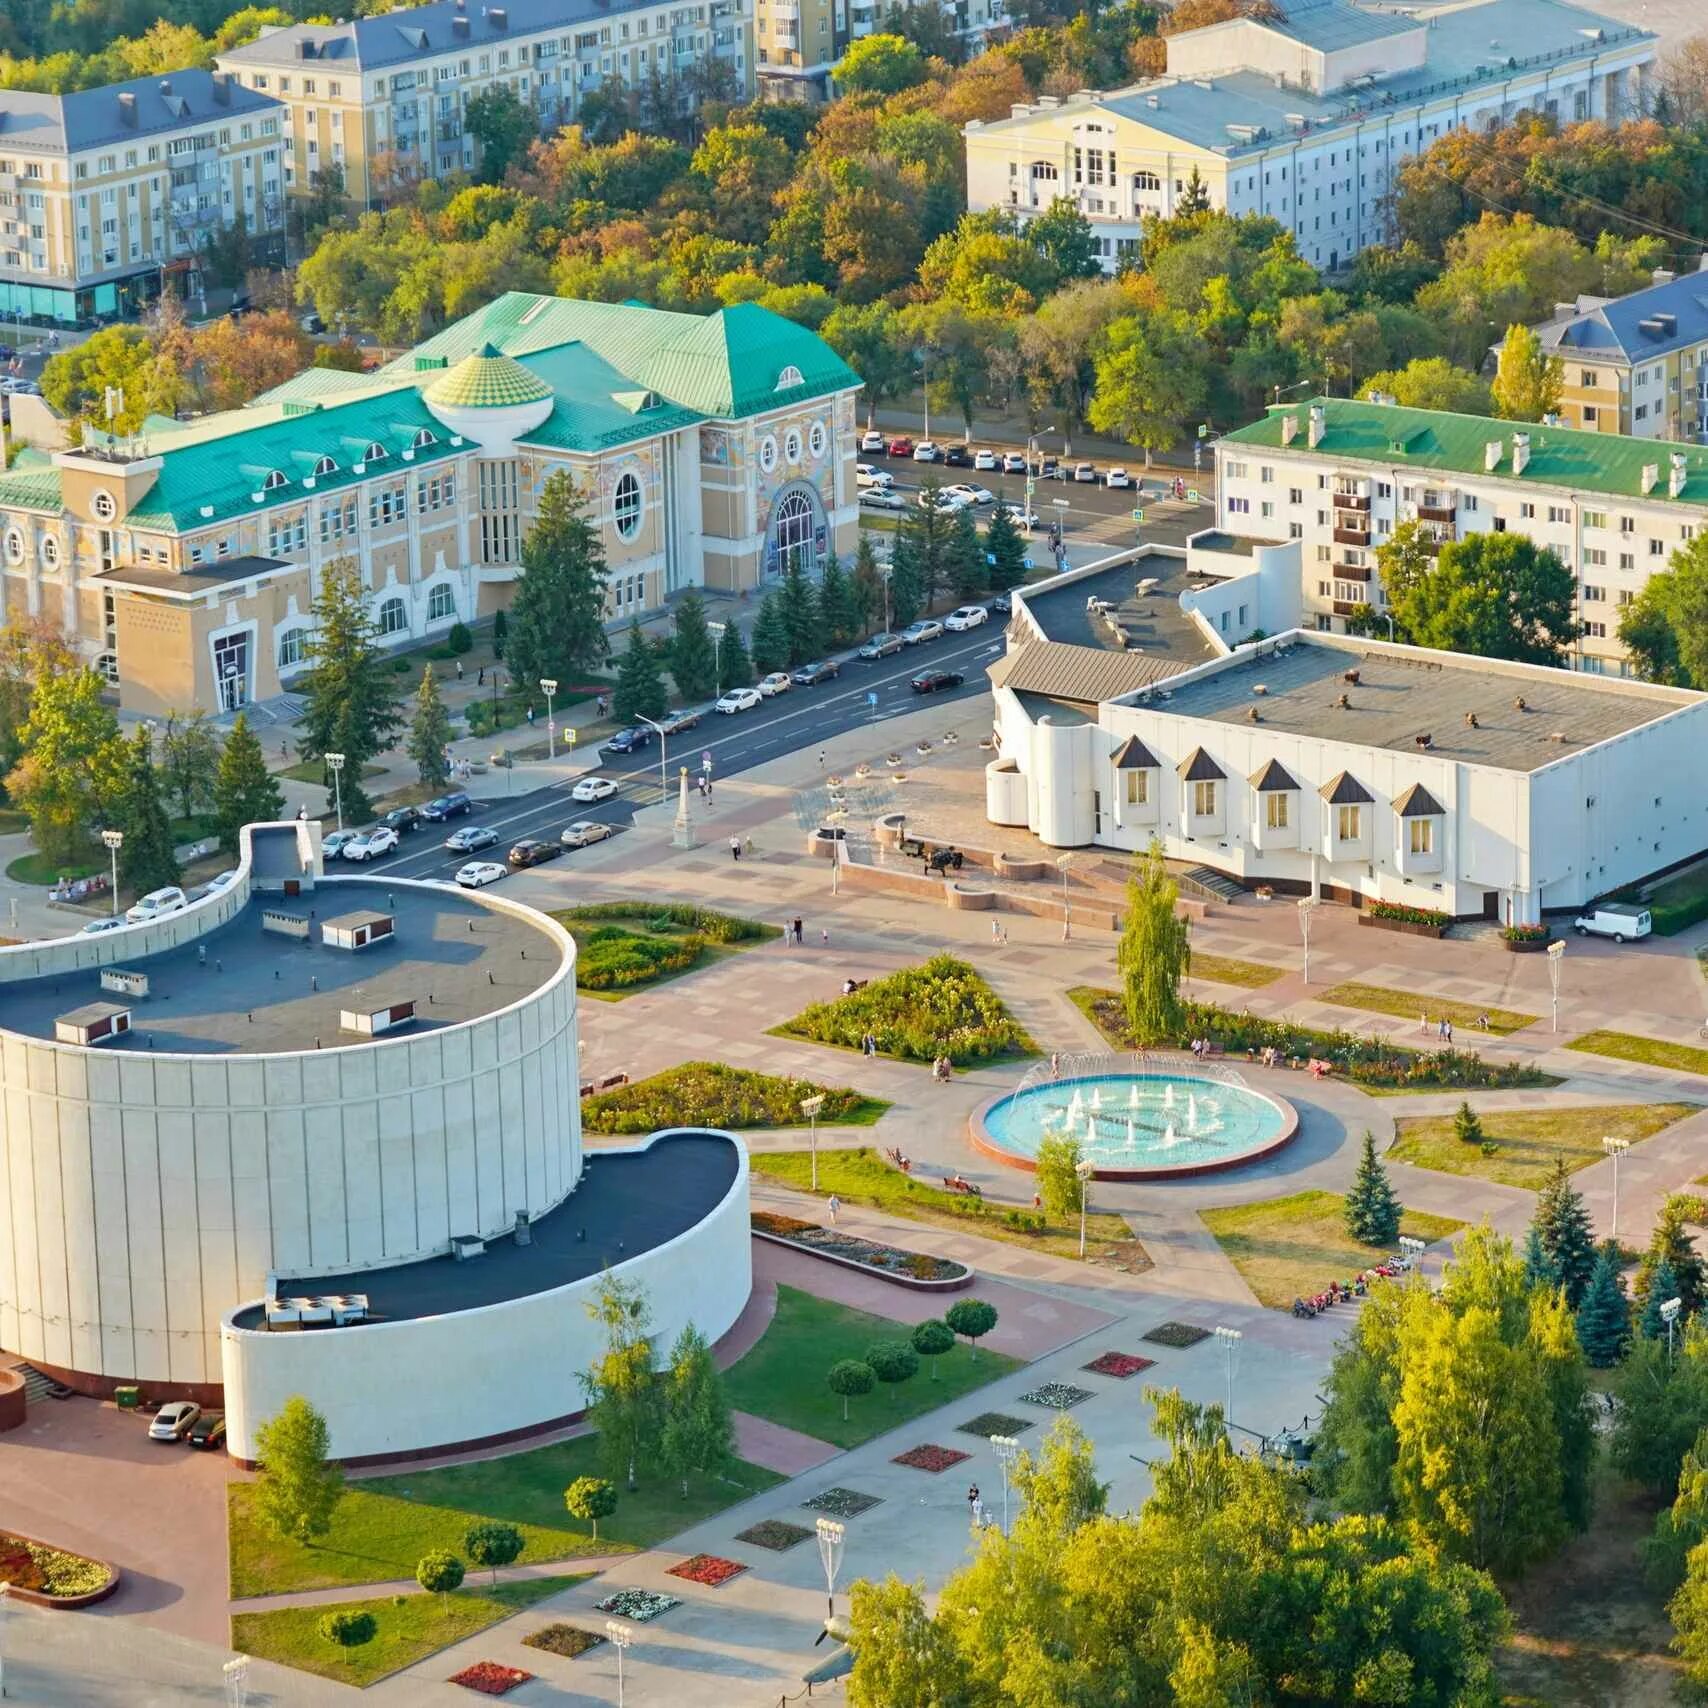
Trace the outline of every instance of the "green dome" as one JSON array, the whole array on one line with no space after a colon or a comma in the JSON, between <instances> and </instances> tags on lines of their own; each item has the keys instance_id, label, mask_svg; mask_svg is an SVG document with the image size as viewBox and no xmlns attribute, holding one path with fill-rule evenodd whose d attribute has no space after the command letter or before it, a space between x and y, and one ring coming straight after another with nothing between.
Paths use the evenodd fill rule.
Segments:
<instances>
[{"instance_id":1,"label":"green dome","mask_svg":"<svg viewBox=\"0 0 1708 1708\"><path fill-rule=\"evenodd\" d=\"M550 385L488 342L440 375L425 388L422 396L430 404L454 409L514 407L549 400L553 395Z\"/></svg>"}]
</instances>

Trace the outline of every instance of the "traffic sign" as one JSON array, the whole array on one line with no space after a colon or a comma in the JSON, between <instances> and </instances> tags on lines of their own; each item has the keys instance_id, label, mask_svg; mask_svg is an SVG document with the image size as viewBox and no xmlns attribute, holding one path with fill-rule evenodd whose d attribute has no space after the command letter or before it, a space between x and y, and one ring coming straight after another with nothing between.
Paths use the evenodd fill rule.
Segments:
<instances>
[{"instance_id":1,"label":"traffic sign","mask_svg":"<svg viewBox=\"0 0 1708 1708\"><path fill-rule=\"evenodd\" d=\"M710 773L713 766L712 756L709 750L703 750L701 757L701 767L704 772Z\"/></svg>"},{"instance_id":2,"label":"traffic sign","mask_svg":"<svg viewBox=\"0 0 1708 1708\"><path fill-rule=\"evenodd\" d=\"M1033 477L1028 477L1025 483L1025 493L1029 498L1035 494L1036 488L1036 481Z\"/></svg>"},{"instance_id":3,"label":"traffic sign","mask_svg":"<svg viewBox=\"0 0 1708 1708\"><path fill-rule=\"evenodd\" d=\"M1209 433L1209 428L1207 424L1200 424L1197 429L1197 438L1202 439L1207 437Z\"/></svg>"},{"instance_id":4,"label":"traffic sign","mask_svg":"<svg viewBox=\"0 0 1708 1708\"><path fill-rule=\"evenodd\" d=\"M1133 520L1137 523L1142 523L1145 518L1145 511L1141 506L1133 509L1131 513Z\"/></svg>"},{"instance_id":5,"label":"traffic sign","mask_svg":"<svg viewBox=\"0 0 1708 1708\"><path fill-rule=\"evenodd\" d=\"M1203 502L1201 495L1198 489L1189 487L1187 497L1189 502L1195 504L1199 504Z\"/></svg>"}]
</instances>

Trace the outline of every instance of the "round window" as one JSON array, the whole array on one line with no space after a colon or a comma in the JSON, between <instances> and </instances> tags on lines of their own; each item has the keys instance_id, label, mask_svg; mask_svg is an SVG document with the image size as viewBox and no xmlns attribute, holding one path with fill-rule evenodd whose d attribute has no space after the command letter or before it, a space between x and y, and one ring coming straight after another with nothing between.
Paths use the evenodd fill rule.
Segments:
<instances>
[{"instance_id":1,"label":"round window","mask_svg":"<svg viewBox=\"0 0 1708 1708\"><path fill-rule=\"evenodd\" d=\"M23 535L14 528L5 535L5 546L7 561L16 564L21 563L25 557L26 545Z\"/></svg>"},{"instance_id":2,"label":"round window","mask_svg":"<svg viewBox=\"0 0 1708 1708\"><path fill-rule=\"evenodd\" d=\"M105 490L97 490L91 497L91 510L96 519L105 522L113 520L117 512L117 505L111 493Z\"/></svg>"},{"instance_id":3,"label":"round window","mask_svg":"<svg viewBox=\"0 0 1708 1708\"><path fill-rule=\"evenodd\" d=\"M621 475L615 491L613 510L614 525L620 537L631 541L639 532L643 507L641 487L638 479L632 472Z\"/></svg>"},{"instance_id":4,"label":"round window","mask_svg":"<svg viewBox=\"0 0 1708 1708\"><path fill-rule=\"evenodd\" d=\"M59 559L59 543L56 537L50 534L44 536L41 545L41 555L44 562L50 567L57 566Z\"/></svg>"},{"instance_id":5,"label":"round window","mask_svg":"<svg viewBox=\"0 0 1708 1708\"><path fill-rule=\"evenodd\" d=\"M822 422L814 422L811 427L808 441L811 454L815 459L822 458L827 448L828 438L826 428Z\"/></svg>"},{"instance_id":6,"label":"round window","mask_svg":"<svg viewBox=\"0 0 1708 1708\"><path fill-rule=\"evenodd\" d=\"M770 474L776 468L778 459L778 447L776 437L768 434L762 439L759 449L759 463L763 473Z\"/></svg>"},{"instance_id":7,"label":"round window","mask_svg":"<svg viewBox=\"0 0 1708 1708\"><path fill-rule=\"evenodd\" d=\"M799 464L802 454L802 435L798 429L792 428L786 433L784 448L787 461L792 465Z\"/></svg>"}]
</instances>

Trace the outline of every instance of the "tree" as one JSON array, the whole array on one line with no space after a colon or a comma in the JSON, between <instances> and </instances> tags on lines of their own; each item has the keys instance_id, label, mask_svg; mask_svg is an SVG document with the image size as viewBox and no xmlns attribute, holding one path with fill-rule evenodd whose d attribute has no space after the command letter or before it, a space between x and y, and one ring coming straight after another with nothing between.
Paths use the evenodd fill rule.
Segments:
<instances>
[{"instance_id":1,"label":"tree","mask_svg":"<svg viewBox=\"0 0 1708 1708\"><path fill-rule=\"evenodd\" d=\"M1181 441L1184 422L1202 417L1209 391L1202 342L1186 337L1162 316L1153 314L1118 320L1107 331L1102 354L1096 359L1096 389L1087 413L1091 427L1144 449L1146 470L1151 469L1153 452L1170 449Z\"/></svg>"},{"instance_id":2,"label":"tree","mask_svg":"<svg viewBox=\"0 0 1708 1708\"><path fill-rule=\"evenodd\" d=\"M1575 616L1576 579L1555 552L1514 531L1470 535L1442 546L1433 566L1411 585L1388 594L1397 625L1413 644L1485 657L1559 666L1580 631Z\"/></svg>"},{"instance_id":3,"label":"tree","mask_svg":"<svg viewBox=\"0 0 1708 1708\"><path fill-rule=\"evenodd\" d=\"M1617 1248L1609 1241L1599 1249L1594 1268L1576 1315L1576 1330L1586 1361L1596 1369L1611 1368L1623 1358L1631 1339L1630 1306L1621 1281Z\"/></svg>"},{"instance_id":4,"label":"tree","mask_svg":"<svg viewBox=\"0 0 1708 1708\"><path fill-rule=\"evenodd\" d=\"M815 659L823 648L824 624L819 592L795 557L786 564L778 596L781 621L787 639L788 667L793 667Z\"/></svg>"},{"instance_id":5,"label":"tree","mask_svg":"<svg viewBox=\"0 0 1708 1708\"><path fill-rule=\"evenodd\" d=\"M72 863L87 855L92 829L105 812L120 813L128 786L128 750L111 709L102 700L105 683L95 671L85 670L51 675L37 682L20 735L25 752L6 777L6 795L28 818L37 849L51 862Z\"/></svg>"},{"instance_id":6,"label":"tree","mask_svg":"<svg viewBox=\"0 0 1708 1708\"><path fill-rule=\"evenodd\" d=\"M1640 1336L1633 1340L1611 1383L1615 1404L1610 1456L1614 1469L1658 1498L1675 1488L1682 1458L1708 1423L1708 1349L1702 1329L1692 1321L1670 1355L1663 1330L1659 1338Z\"/></svg>"},{"instance_id":7,"label":"tree","mask_svg":"<svg viewBox=\"0 0 1708 1708\"><path fill-rule=\"evenodd\" d=\"M774 590L762 596L754 622L751 639L753 669L762 674L785 669L789 661L789 639L779 596Z\"/></svg>"},{"instance_id":8,"label":"tree","mask_svg":"<svg viewBox=\"0 0 1708 1708\"><path fill-rule=\"evenodd\" d=\"M1527 1285L1533 1288L1553 1288L1559 1286L1559 1275L1543 1244L1540 1229L1534 1218L1527 1227L1524 1251L1524 1272Z\"/></svg>"},{"instance_id":9,"label":"tree","mask_svg":"<svg viewBox=\"0 0 1708 1708\"><path fill-rule=\"evenodd\" d=\"M849 1419L849 1398L865 1396L871 1392L876 1382L875 1373L869 1365L859 1360L845 1359L832 1365L827 1374L827 1382L832 1392L843 1399L842 1417L845 1423Z\"/></svg>"},{"instance_id":10,"label":"tree","mask_svg":"<svg viewBox=\"0 0 1708 1708\"><path fill-rule=\"evenodd\" d=\"M704 600L698 588L689 588L678 601L672 615L673 630L669 646L669 666L677 691L683 699L692 702L706 699L715 692L716 658L713 642L707 629Z\"/></svg>"},{"instance_id":11,"label":"tree","mask_svg":"<svg viewBox=\"0 0 1708 1708\"><path fill-rule=\"evenodd\" d=\"M260 742L251 729L246 712L239 712L222 748L213 787L213 813L221 850L230 855L237 854L240 829L247 824L280 820L284 811L283 794L267 769Z\"/></svg>"},{"instance_id":12,"label":"tree","mask_svg":"<svg viewBox=\"0 0 1708 1708\"><path fill-rule=\"evenodd\" d=\"M293 1395L275 1417L261 1424L257 1432L257 1462L256 1503L263 1522L279 1537L310 1543L327 1534L343 1490L343 1472L328 1459L328 1430L324 1419L306 1399Z\"/></svg>"},{"instance_id":13,"label":"tree","mask_svg":"<svg viewBox=\"0 0 1708 1708\"><path fill-rule=\"evenodd\" d=\"M825 320L819 332L828 344L860 377L867 411L867 427L871 429L877 408L911 384L915 367L910 346L893 304L882 300L865 304L840 303Z\"/></svg>"},{"instance_id":14,"label":"tree","mask_svg":"<svg viewBox=\"0 0 1708 1708\"><path fill-rule=\"evenodd\" d=\"M754 680L754 669L739 624L732 619L727 622L721 639L717 644L717 691L720 695L732 689L749 685Z\"/></svg>"},{"instance_id":15,"label":"tree","mask_svg":"<svg viewBox=\"0 0 1708 1708\"><path fill-rule=\"evenodd\" d=\"M139 727L129 744L127 789L119 814L125 839L119 851L120 878L136 895L179 883L183 872L176 856L170 822L160 793L160 778L153 761L151 733L146 725Z\"/></svg>"},{"instance_id":16,"label":"tree","mask_svg":"<svg viewBox=\"0 0 1708 1708\"><path fill-rule=\"evenodd\" d=\"M664 1379L664 1421L660 1443L662 1463L682 1481L683 1496L687 1499L691 1475L712 1476L733 1456L735 1441L731 1411L720 1373L705 1338L690 1324L683 1328L672 1350L670 1364Z\"/></svg>"},{"instance_id":17,"label":"tree","mask_svg":"<svg viewBox=\"0 0 1708 1708\"><path fill-rule=\"evenodd\" d=\"M1565 1295L1568 1306L1575 1311L1581 1302L1597 1263L1591 1222L1582 1197L1572 1184L1561 1157L1556 1159L1554 1168L1538 1195L1534 1216L1543 1249Z\"/></svg>"},{"instance_id":18,"label":"tree","mask_svg":"<svg viewBox=\"0 0 1708 1708\"><path fill-rule=\"evenodd\" d=\"M987 575L984 555L971 505L961 505L954 513L944 551L945 572L950 590L957 599L966 602L976 598L986 585Z\"/></svg>"},{"instance_id":19,"label":"tree","mask_svg":"<svg viewBox=\"0 0 1708 1708\"><path fill-rule=\"evenodd\" d=\"M424 1591L442 1596L459 1588L464 1581L465 1569L460 1557L447 1550L437 1549L428 1552L418 1561L415 1573L416 1580Z\"/></svg>"},{"instance_id":20,"label":"tree","mask_svg":"<svg viewBox=\"0 0 1708 1708\"><path fill-rule=\"evenodd\" d=\"M1538 334L1523 324L1509 325L1499 353L1497 371L1490 391L1495 410L1500 417L1517 421L1536 422L1558 410L1563 382L1563 365L1559 358L1544 353Z\"/></svg>"},{"instance_id":21,"label":"tree","mask_svg":"<svg viewBox=\"0 0 1708 1708\"><path fill-rule=\"evenodd\" d=\"M321 1616L316 1628L324 1641L347 1651L363 1646L372 1641L377 1633L378 1626L374 1614L366 1611L336 1610Z\"/></svg>"},{"instance_id":22,"label":"tree","mask_svg":"<svg viewBox=\"0 0 1708 1708\"><path fill-rule=\"evenodd\" d=\"M1664 1260L1671 1274L1672 1292L1665 1295L1680 1297L1685 1316L1694 1316L1703 1309L1705 1281L1704 1265L1685 1220L1692 1200L1675 1196L1664 1202L1646 1253L1638 1266L1633 1292L1634 1299L1645 1302L1654 1289L1651 1277L1658 1264Z\"/></svg>"},{"instance_id":23,"label":"tree","mask_svg":"<svg viewBox=\"0 0 1708 1708\"><path fill-rule=\"evenodd\" d=\"M449 772L448 749L452 734L451 720L440 694L431 664L424 666L408 735L407 748L416 765L420 782L433 787L441 785Z\"/></svg>"},{"instance_id":24,"label":"tree","mask_svg":"<svg viewBox=\"0 0 1708 1708\"><path fill-rule=\"evenodd\" d=\"M615 1512L618 1502L617 1492L613 1483L606 1479L583 1475L574 1480L565 1491L564 1499L567 1510L572 1517L590 1524L594 1542L598 1541L598 1525L601 1519L610 1517Z\"/></svg>"},{"instance_id":25,"label":"tree","mask_svg":"<svg viewBox=\"0 0 1708 1708\"><path fill-rule=\"evenodd\" d=\"M1473 372L1458 367L1441 357L1420 357L1402 367L1373 374L1359 387L1362 394L1382 393L1392 397L1396 403L1406 407L1466 414L1489 415L1494 410L1488 382Z\"/></svg>"},{"instance_id":26,"label":"tree","mask_svg":"<svg viewBox=\"0 0 1708 1708\"><path fill-rule=\"evenodd\" d=\"M1468 1100L1463 1100L1452 1118L1455 1137L1463 1143L1480 1146L1487 1142L1484 1130L1479 1118L1469 1105Z\"/></svg>"},{"instance_id":27,"label":"tree","mask_svg":"<svg viewBox=\"0 0 1708 1708\"><path fill-rule=\"evenodd\" d=\"M1036 1156L1035 1179L1046 1216L1053 1222L1066 1223L1079 1213L1082 1185L1078 1171L1084 1153L1078 1136L1053 1131L1040 1142Z\"/></svg>"},{"instance_id":28,"label":"tree","mask_svg":"<svg viewBox=\"0 0 1708 1708\"><path fill-rule=\"evenodd\" d=\"M896 1339L875 1342L866 1349L863 1362L877 1380L892 1389L891 1400L894 1404L894 1387L916 1375L919 1365L919 1357L909 1341Z\"/></svg>"},{"instance_id":29,"label":"tree","mask_svg":"<svg viewBox=\"0 0 1708 1708\"><path fill-rule=\"evenodd\" d=\"M221 741L206 712L198 709L186 717L174 711L167 714L162 741L162 764L167 789L177 802L178 816L188 819L211 805L222 756Z\"/></svg>"},{"instance_id":30,"label":"tree","mask_svg":"<svg viewBox=\"0 0 1708 1708\"><path fill-rule=\"evenodd\" d=\"M470 1526L463 1535L463 1550L473 1564L490 1568L493 1582L496 1586L498 1570L516 1560L523 1551L524 1539L520 1528L509 1523L487 1520Z\"/></svg>"},{"instance_id":31,"label":"tree","mask_svg":"<svg viewBox=\"0 0 1708 1708\"><path fill-rule=\"evenodd\" d=\"M927 1319L915 1325L909 1337L913 1350L921 1356L930 1359L930 1380L938 1380L938 1362L941 1356L953 1350L955 1343L954 1333L942 1319Z\"/></svg>"},{"instance_id":32,"label":"tree","mask_svg":"<svg viewBox=\"0 0 1708 1708\"><path fill-rule=\"evenodd\" d=\"M887 592L885 605L889 625L896 630L904 628L916 619L929 602L920 552L913 531L904 524L895 534L889 564L889 575L882 580Z\"/></svg>"},{"instance_id":33,"label":"tree","mask_svg":"<svg viewBox=\"0 0 1708 1708\"><path fill-rule=\"evenodd\" d=\"M1190 939L1188 923L1177 915L1178 886L1168 873L1159 843L1154 838L1146 854L1135 854L1127 885L1127 912L1116 956L1128 1025L1138 1046L1177 1041L1187 1021L1179 987L1190 966Z\"/></svg>"},{"instance_id":34,"label":"tree","mask_svg":"<svg viewBox=\"0 0 1708 1708\"><path fill-rule=\"evenodd\" d=\"M509 610L505 658L514 680L531 684L541 678L554 678L569 686L610 659L610 644L604 628L607 567L599 530L587 517L585 502L567 471L557 471L546 479L534 524L522 541L521 572Z\"/></svg>"},{"instance_id":35,"label":"tree","mask_svg":"<svg viewBox=\"0 0 1708 1708\"><path fill-rule=\"evenodd\" d=\"M847 1688L850 1708L895 1708L898 1704L943 1705L963 1701L964 1672L949 1632L926 1611L922 1583L906 1584L891 1572L880 1585L863 1578L856 1581L850 1592L850 1626L859 1636Z\"/></svg>"},{"instance_id":36,"label":"tree","mask_svg":"<svg viewBox=\"0 0 1708 1708\"><path fill-rule=\"evenodd\" d=\"M869 633L887 618L885 582L870 531L861 528L857 544L852 574L850 578L850 593L856 616L854 633L858 636Z\"/></svg>"},{"instance_id":37,"label":"tree","mask_svg":"<svg viewBox=\"0 0 1708 1708\"><path fill-rule=\"evenodd\" d=\"M924 81L926 74L925 60L918 47L898 34L875 34L853 42L844 56L834 67L832 74L839 89L845 94L895 95Z\"/></svg>"},{"instance_id":38,"label":"tree","mask_svg":"<svg viewBox=\"0 0 1708 1708\"><path fill-rule=\"evenodd\" d=\"M489 185L502 183L512 164L520 160L529 144L539 136L537 117L509 85L499 81L470 98L465 109L465 127L478 145L482 176Z\"/></svg>"},{"instance_id":39,"label":"tree","mask_svg":"<svg viewBox=\"0 0 1708 1708\"><path fill-rule=\"evenodd\" d=\"M996 1327L998 1316L996 1308L984 1300L973 1298L960 1300L950 1307L944 1319L950 1329L967 1340L976 1354L976 1341L988 1334Z\"/></svg>"},{"instance_id":40,"label":"tree","mask_svg":"<svg viewBox=\"0 0 1708 1708\"><path fill-rule=\"evenodd\" d=\"M1639 1278L1640 1291L1638 1296L1641 1307L1640 1330L1644 1337L1651 1340L1669 1340L1668 1328L1660 1307L1674 1299L1679 1299L1682 1306L1677 1280L1668 1258L1663 1253L1644 1277Z\"/></svg>"},{"instance_id":41,"label":"tree","mask_svg":"<svg viewBox=\"0 0 1708 1708\"><path fill-rule=\"evenodd\" d=\"M612 706L614 717L621 722L632 722L641 717L662 718L667 700L658 653L641 629L638 621L630 625L627 645L620 659Z\"/></svg>"},{"instance_id":42,"label":"tree","mask_svg":"<svg viewBox=\"0 0 1708 1708\"><path fill-rule=\"evenodd\" d=\"M910 562L916 575L920 598L920 608L928 609L946 582L948 538L953 519L950 503L942 498L941 484L935 476L929 473L923 481L916 506L904 517L897 531L896 553L906 541ZM900 613L901 598L893 583L900 572L892 552L892 602Z\"/></svg>"},{"instance_id":43,"label":"tree","mask_svg":"<svg viewBox=\"0 0 1708 1708\"><path fill-rule=\"evenodd\" d=\"M1176 215L1182 218L1209 212L1211 207L1208 189L1198 169L1195 165L1189 174L1183 194L1175 210Z\"/></svg>"},{"instance_id":44,"label":"tree","mask_svg":"<svg viewBox=\"0 0 1708 1708\"><path fill-rule=\"evenodd\" d=\"M836 553L832 551L826 558L821 574L818 592L819 611L822 627L821 640L831 646L846 645L858 638L862 631L854 588Z\"/></svg>"},{"instance_id":45,"label":"tree","mask_svg":"<svg viewBox=\"0 0 1708 1708\"><path fill-rule=\"evenodd\" d=\"M987 562L985 573L991 590L1004 593L1021 585L1026 577L1026 550L1013 516L999 490L998 499L985 530L984 546Z\"/></svg>"},{"instance_id":46,"label":"tree","mask_svg":"<svg viewBox=\"0 0 1708 1708\"><path fill-rule=\"evenodd\" d=\"M345 813L356 823L372 814L361 780L365 764L393 741L402 725L392 686L395 679L379 646L379 634L355 558L344 556L326 564L312 611L314 626L307 644L308 667L297 684L304 700L299 747L307 759L323 759L327 752L342 752L347 762L337 790L328 775L328 806L341 796Z\"/></svg>"},{"instance_id":47,"label":"tree","mask_svg":"<svg viewBox=\"0 0 1708 1708\"><path fill-rule=\"evenodd\" d=\"M156 363L154 342L141 326L120 324L99 329L83 341L53 356L44 364L39 381L44 399L58 413L87 423L86 431L135 432L149 413L171 414L177 405L176 393L163 394L161 373ZM110 419L104 407L109 393L123 398Z\"/></svg>"},{"instance_id":48,"label":"tree","mask_svg":"<svg viewBox=\"0 0 1708 1708\"><path fill-rule=\"evenodd\" d=\"M1028 222L1024 234L1048 259L1061 280L1098 279L1102 273L1096 238L1089 221L1068 197L1056 197L1047 207Z\"/></svg>"},{"instance_id":49,"label":"tree","mask_svg":"<svg viewBox=\"0 0 1708 1708\"><path fill-rule=\"evenodd\" d=\"M1403 1211L1375 1149L1373 1134L1367 1129L1362 1138L1360 1160L1345 1202L1345 1223L1348 1233L1355 1239L1367 1245L1390 1245L1397 1239Z\"/></svg>"},{"instance_id":50,"label":"tree","mask_svg":"<svg viewBox=\"0 0 1708 1708\"><path fill-rule=\"evenodd\" d=\"M598 1435L599 1453L609 1476L624 1476L631 1492L637 1487L638 1464L655 1450L662 1422L649 1326L651 1308L643 1287L607 1274L586 1311L604 1331L604 1350L581 1379L589 1401L588 1416Z\"/></svg>"},{"instance_id":51,"label":"tree","mask_svg":"<svg viewBox=\"0 0 1708 1708\"><path fill-rule=\"evenodd\" d=\"M1650 682L1700 689L1708 686L1708 534L1702 534L1674 550L1665 569L1652 575L1621 615L1618 637L1630 651L1638 674Z\"/></svg>"}]
</instances>

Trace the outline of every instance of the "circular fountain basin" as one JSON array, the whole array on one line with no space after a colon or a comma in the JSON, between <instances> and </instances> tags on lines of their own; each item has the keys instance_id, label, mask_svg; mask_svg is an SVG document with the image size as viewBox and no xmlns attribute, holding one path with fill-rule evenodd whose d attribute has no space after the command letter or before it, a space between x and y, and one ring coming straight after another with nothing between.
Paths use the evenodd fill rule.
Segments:
<instances>
[{"instance_id":1,"label":"circular fountain basin","mask_svg":"<svg viewBox=\"0 0 1708 1708\"><path fill-rule=\"evenodd\" d=\"M1176 1072L1154 1063L1140 1070L1081 1071L1048 1078L1047 1070L1033 1069L1017 1091L984 1103L970 1119L970 1140L981 1153L1016 1169L1034 1170L1039 1144L1057 1133L1077 1138L1098 1180L1134 1180L1184 1177L1240 1167L1270 1154L1294 1138L1299 1115L1289 1102L1251 1087L1234 1071Z\"/></svg>"}]
</instances>

